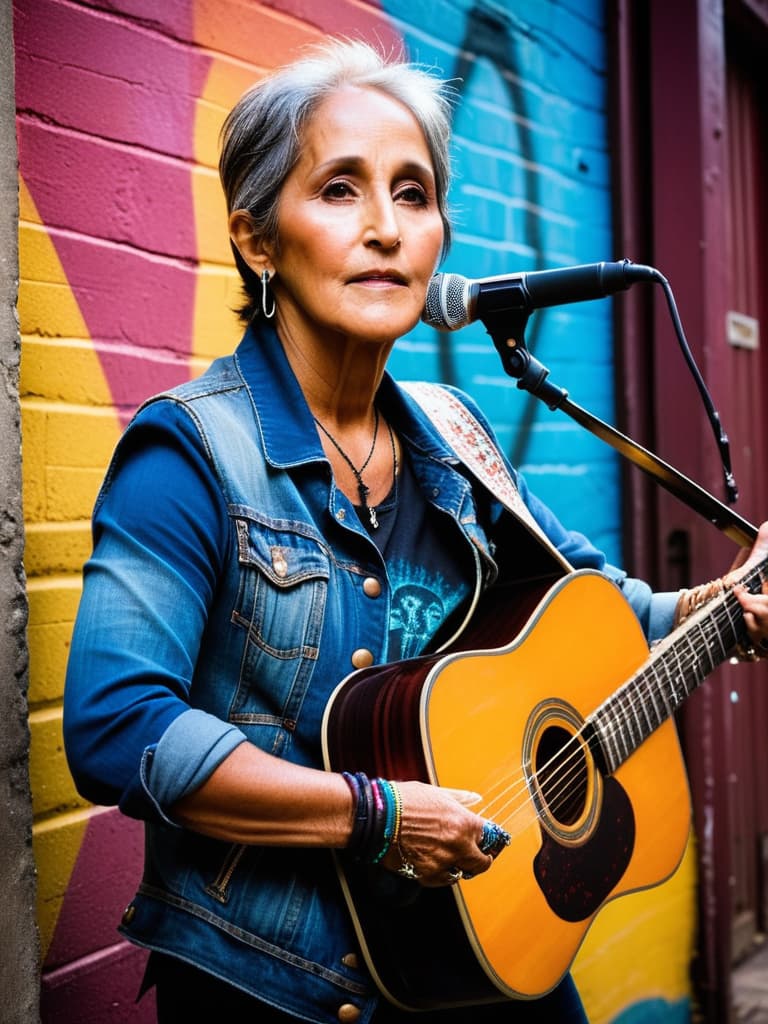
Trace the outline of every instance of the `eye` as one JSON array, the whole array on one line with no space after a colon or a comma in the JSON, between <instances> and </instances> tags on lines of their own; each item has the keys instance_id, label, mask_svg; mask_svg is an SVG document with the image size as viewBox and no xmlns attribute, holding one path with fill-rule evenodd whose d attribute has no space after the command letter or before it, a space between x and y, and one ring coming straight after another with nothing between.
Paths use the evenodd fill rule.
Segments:
<instances>
[{"instance_id":1,"label":"eye","mask_svg":"<svg viewBox=\"0 0 768 1024\"><path fill-rule=\"evenodd\" d=\"M321 193L324 199L333 200L345 199L350 197L353 193L352 185L346 180L342 179L332 181L325 185Z\"/></svg>"},{"instance_id":2,"label":"eye","mask_svg":"<svg viewBox=\"0 0 768 1024\"><path fill-rule=\"evenodd\" d=\"M429 198L423 187L416 183L408 183L399 187L396 191L394 197L396 201L415 206L424 206L428 204Z\"/></svg>"}]
</instances>

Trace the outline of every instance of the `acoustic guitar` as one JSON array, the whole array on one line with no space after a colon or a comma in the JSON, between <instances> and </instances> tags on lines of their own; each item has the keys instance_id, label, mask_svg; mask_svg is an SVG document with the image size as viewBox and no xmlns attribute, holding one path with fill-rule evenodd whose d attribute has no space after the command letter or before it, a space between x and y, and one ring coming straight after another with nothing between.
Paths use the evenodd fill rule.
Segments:
<instances>
[{"instance_id":1,"label":"acoustic guitar","mask_svg":"<svg viewBox=\"0 0 768 1024\"><path fill-rule=\"evenodd\" d=\"M337 687L326 708L322 733L326 768L477 791L483 800L472 809L504 827L512 838L489 871L451 887L429 889L383 869L356 864L342 853L336 855L339 875L368 967L384 996L405 1009L425 1009L538 997L553 988L567 972L591 924L608 900L661 883L677 870L690 830L690 792L672 715L745 636L740 604L729 589L713 598L650 651L638 621L617 586L598 573L586 570L520 590L491 591L452 650L354 672ZM767 561L745 573L741 581L756 592L766 578Z\"/></svg>"}]
</instances>

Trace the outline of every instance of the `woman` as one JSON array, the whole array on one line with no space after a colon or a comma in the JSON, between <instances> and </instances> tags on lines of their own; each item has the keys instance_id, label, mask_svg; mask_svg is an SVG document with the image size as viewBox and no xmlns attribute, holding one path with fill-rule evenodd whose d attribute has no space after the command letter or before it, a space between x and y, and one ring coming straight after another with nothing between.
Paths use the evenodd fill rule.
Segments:
<instances>
[{"instance_id":1,"label":"woman","mask_svg":"<svg viewBox=\"0 0 768 1024\"><path fill-rule=\"evenodd\" d=\"M152 950L146 985L156 984L160 1021L248 1012L257 1021L401 1020L406 1016L380 997L363 964L329 850L374 867L371 877L433 888L491 870L506 837L473 809L474 793L323 770L320 742L322 713L335 686L353 670L432 648L448 639L484 587L532 571L562 574L564 565L600 569L620 583L651 640L671 627L678 595L657 595L611 568L583 536L567 532L517 478L517 487L544 536L537 542L458 460L426 416L384 371L391 348L420 318L430 277L448 243L448 110L442 83L414 66L387 63L361 43L333 43L261 82L240 100L225 123L220 171L229 206L231 241L247 295L245 336L233 358L220 360L199 379L149 402L139 411L118 447L94 512L94 554L88 563L67 678L64 733L73 773L81 792L95 803L112 804L147 822L146 874L121 926L127 938ZM501 1002L482 1008L485 1020L584 1020L574 985L567 978L552 994L534 1002ZM746 622L755 645L768 635L768 598L743 594ZM753 558L766 554L768 531Z\"/></svg>"}]
</instances>

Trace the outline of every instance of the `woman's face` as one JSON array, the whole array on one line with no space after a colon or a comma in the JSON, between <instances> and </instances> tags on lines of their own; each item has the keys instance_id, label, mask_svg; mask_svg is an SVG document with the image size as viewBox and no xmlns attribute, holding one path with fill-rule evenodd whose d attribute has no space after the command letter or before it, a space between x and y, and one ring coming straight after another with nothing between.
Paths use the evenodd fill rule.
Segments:
<instances>
[{"instance_id":1,"label":"woman's face","mask_svg":"<svg viewBox=\"0 0 768 1024\"><path fill-rule=\"evenodd\" d=\"M278 211L278 245L268 250L275 277L273 283L279 322L297 342L326 344L344 341L390 342L413 327L422 313L427 285L436 267L443 241L443 223L438 205L431 157L420 126L408 108L377 90L345 87L323 101L308 124L302 142L301 157L283 184Z\"/></svg>"}]
</instances>

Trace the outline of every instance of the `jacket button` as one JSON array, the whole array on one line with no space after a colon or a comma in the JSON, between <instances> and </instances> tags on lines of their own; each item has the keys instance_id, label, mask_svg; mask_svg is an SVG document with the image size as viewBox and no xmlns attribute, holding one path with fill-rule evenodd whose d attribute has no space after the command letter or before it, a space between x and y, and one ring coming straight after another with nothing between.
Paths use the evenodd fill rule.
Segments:
<instances>
[{"instance_id":1,"label":"jacket button","mask_svg":"<svg viewBox=\"0 0 768 1024\"><path fill-rule=\"evenodd\" d=\"M278 578L285 578L287 574L288 570L287 562L283 553L279 548L273 548L271 553L272 557L272 566L275 573Z\"/></svg>"},{"instance_id":2,"label":"jacket button","mask_svg":"<svg viewBox=\"0 0 768 1024\"><path fill-rule=\"evenodd\" d=\"M356 953L348 953L342 957L342 962L345 966L355 970L359 968L359 959Z\"/></svg>"},{"instance_id":3,"label":"jacket button","mask_svg":"<svg viewBox=\"0 0 768 1024\"><path fill-rule=\"evenodd\" d=\"M361 1014L360 1009L353 1004L349 1003L341 1005L338 1011L338 1020L344 1024L352 1024L358 1020Z\"/></svg>"},{"instance_id":4,"label":"jacket button","mask_svg":"<svg viewBox=\"0 0 768 1024\"><path fill-rule=\"evenodd\" d=\"M363 585L363 593L370 598L376 598L381 595L382 589L380 581L373 577L369 577L364 580Z\"/></svg>"},{"instance_id":5,"label":"jacket button","mask_svg":"<svg viewBox=\"0 0 768 1024\"><path fill-rule=\"evenodd\" d=\"M351 662L354 668L359 669L367 667L373 664L374 658L372 653L369 649L361 648L354 651L351 657Z\"/></svg>"},{"instance_id":6,"label":"jacket button","mask_svg":"<svg viewBox=\"0 0 768 1024\"><path fill-rule=\"evenodd\" d=\"M136 909L135 905L130 904L125 910L122 916L122 925L129 925L135 917Z\"/></svg>"}]
</instances>

